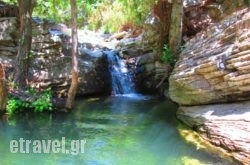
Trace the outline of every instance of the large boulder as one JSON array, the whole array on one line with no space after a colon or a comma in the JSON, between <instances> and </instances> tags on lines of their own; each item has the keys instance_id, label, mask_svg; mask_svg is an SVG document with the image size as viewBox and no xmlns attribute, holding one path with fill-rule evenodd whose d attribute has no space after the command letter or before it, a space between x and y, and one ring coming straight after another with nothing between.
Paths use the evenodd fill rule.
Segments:
<instances>
[{"instance_id":1,"label":"large boulder","mask_svg":"<svg viewBox=\"0 0 250 165\"><path fill-rule=\"evenodd\" d=\"M249 134L250 130L250 102L246 100L246 102L227 104L208 105L198 106L182 106L178 109L177 113L177 117L181 120L186 124L201 134L202 137L209 141L213 144L224 148L230 152L232 156L244 164L248 165L250 161L250 144L249 146L250 138Z\"/></svg>"},{"instance_id":2,"label":"large boulder","mask_svg":"<svg viewBox=\"0 0 250 165\"><path fill-rule=\"evenodd\" d=\"M238 101L250 99L250 66L249 68L250 60L249 56L250 50L250 45L249 43L250 35L249 31L250 27L250 12L248 7L246 9L236 12L226 19L210 27L205 31L199 33L184 45L184 49L180 55L180 59L176 64L174 70L169 79L170 84L169 93L172 100L183 105L193 105Z\"/></svg>"}]
</instances>

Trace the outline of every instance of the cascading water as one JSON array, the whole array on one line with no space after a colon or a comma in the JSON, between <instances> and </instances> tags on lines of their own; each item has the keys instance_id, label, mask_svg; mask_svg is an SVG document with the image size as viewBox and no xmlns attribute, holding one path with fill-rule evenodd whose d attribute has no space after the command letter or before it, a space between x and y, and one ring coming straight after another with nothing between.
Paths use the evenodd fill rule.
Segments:
<instances>
[{"instance_id":1,"label":"cascading water","mask_svg":"<svg viewBox=\"0 0 250 165\"><path fill-rule=\"evenodd\" d=\"M106 53L110 72L112 85L112 94L117 95L130 94L135 93L134 81L133 80L133 75L129 69L128 69L126 64L123 59L120 58L115 51L107 51Z\"/></svg>"}]
</instances>

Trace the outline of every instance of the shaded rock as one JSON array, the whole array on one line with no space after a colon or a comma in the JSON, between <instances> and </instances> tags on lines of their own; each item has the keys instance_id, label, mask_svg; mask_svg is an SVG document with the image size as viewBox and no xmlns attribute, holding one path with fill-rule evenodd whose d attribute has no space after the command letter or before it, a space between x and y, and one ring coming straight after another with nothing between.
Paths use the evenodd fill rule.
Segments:
<instances>
[{"instance_id":1,"label":"shaded rock","mask_svg":"<svg viewBox=\"0 0 250 165\"><path fill-rule=\"evenodd\" d=\"M3 42L11 42L18 36L17 25L17 19L14 17L3 17L5 18L0 18L0 41Z\"/></svg>"},{"instance_id":2,"label":"shaded rock","mask_svg":"<svg viewBox=\"0 0 250 165\"><path fill-rule=\"evenodd\" d=\"M246 165L248 165L250 161L250 144L249 146L250 138L249 134L250 130L250 113L249 106L250 108L250 103L249 101L243 102L228 104L209 105L199 106L192 106L188 107L186 106L182 106L178 109L177 114L177 118L179 119L202 135L202 137L209 141L213 144L224 148L230 152L234 158Z\"/></svg>"},{"instance_id":3,"label":"shaded rock","mask_svg":"<svg viewBox=\"0 0 250 165\"><path fill-rule=\"evenodd\" d=\"M190 37L195 35L199 32L206 29L207 27L216 23L224 19L238 8L245 6L250 3L243 0L191 0L184 0L183 3L184 7L183 30L183 34L184 38L186 37Z\"/></svg>"},{"instance_id":4,"label":"shaded rock","mask_svg":"<svg viewBox=\"0 0 250 165\"><path fill-rule=\"evenodd\" d=\"M8 65L13 62L17 53L17 44L18 36L17 19L14 17L3 17L5 18L0 18L0 58L0 63L2 63L6 65Z\"/></svg>"},{"instance_id":5,"label":"shaded rock","mask_svg":"<svg viewBox=\"0 0 250 165\"><path fill-rule=\"evenodd\" d=\"M56 56L55 54L47 57L45 56L40 56L39 58L35 58L32 63L30 71L30 75L33 77L30 77L32 86L39 88L43 88L52 87L56 91L57 95L62 96L66 96L71 82L71 71L72 67L71 62L71 55L66 53L71 52L70 49L67 52L63 51L61 53L63 54ZM78 57L79 61L79 83L78 88L77 95L86 95L100 93L104 94L110 91L109 84L109 75L108 71L105 57L100 52L96 58L96 52L92 52L88 51L88 55L86 51L79 51L81 52Z\"/></svg>"},{"instance_id":6,"label":"shaded rock","mask_svg":"<svg viewBox=\"0 0 250 165\"><path fill-rule=\"evenodd\" d=\"M45 88L52 87L55 94L62 97L66 96L71 82L71 49L70 36L66 33L71 30L60 24L58 25L50 21L43 20L38 18L33 18L32 27L33 25L33 33L30 58L30 62L28 78L30 86L37 88ZM97 47L91 42L96 42L94 37L91 41L88 37L88 40L82 41L79 45L79 67L80 71L79 86L77 94L80 95L86 95L99 93L106 94L110 90L108 69L105 56L103 54L102 50ZM14 18L0 18L0 62L9 67L8 68L7 76L11 79L13 72L14 62L17 52L18 34L17 19L13 17ZM83 44L87 44L91 46L89 50L82 47Z\"/></svg>"},{"instance_id":7,"label":"shaded rock","mask_svg":"<svg viewBox=\"0 0 250 165\"><path fill-rule=\"evenodd\" d=\"M6 3L2 1L0 1L0 17L18 17L19 15L19 13L18 6L15 5L11 5Z\"/></svg>"},{"instance_id":8,"label":"shaded rock","mask_svg":"<svg viewBox=\"0 0 250 165\"><path fill-rule=\"evenodd\" d=\"M184 105L193 105L225 102L245 100L250 99L250 92L249 94L250 86L250 67L248 67L249 55L250 47L249 45L250 13L249 9L244 9L233 14L228 18L208 28L207 30L197 34L197 35L184 45L185 48L180 55L180 59L176 64L174 70L169 78L170 86L169 92L172 100Z\"/></svg>"},{"instance_id":9,"label":"shaded rock","mask_svg":"<svg viewBox=\"0 0 250 165\"><path fill-rule=\"evenodd\" d=\"M136 80L139 91L148 93L148 92L156 94L156 93L164 95L163 92L164 94L165 88L166 90L168 86L167 82L167 79L170 74L170 68L169 64L160 62L149 58L146 61L143 56L140 56L142 61L142 65L136 65L137 70L136 75ZM145 56L146 57L147 57L147 53ZM139 58L139 62L140 64L140 60Z\"/></svg>"},{"instance_id":10,"label":"shaded rock","mask_svg":"<svg viewBox=\"0 0 250 165\"><path fill-rule=\"evenodd\" d=\"M155 56L156 56L154 52L148 52L150 53L146 53L136 58L136 66L141 66L147 64L154 63L156 59L155 60Z\"/></svg>"}]
</instances>

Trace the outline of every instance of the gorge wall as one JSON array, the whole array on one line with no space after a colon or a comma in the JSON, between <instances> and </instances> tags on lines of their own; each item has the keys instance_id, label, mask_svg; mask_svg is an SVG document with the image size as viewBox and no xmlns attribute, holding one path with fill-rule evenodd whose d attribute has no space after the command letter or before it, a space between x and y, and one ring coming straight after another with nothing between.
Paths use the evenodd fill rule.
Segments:
<instances>
[{"instance_id":1,"label":"gorge wall","mask_svg":"<svg viewBox=\"0 0 250 165\"><path fill-rule=\"evenodd\" d=\"M29 57L30 62L29 71L27 79L30 86L39 89L44 89L51 87L57 96L61 97L66 96L71 80L71 48L69 32L69 29L63 25L54 23L49 21L42 20L38 18L33 18L32 27L33 25L31 52ZM89 44L88 50L84 48L86 43L79 43L79 63L80 71L79 88L77 94L80 95L84 95L102 93L107 93L110 91L109 82L109 74L106 60L103 52L98 49L94 49L94 45ZM6 78L10 83L13 78L13 68L15 65L15 60L18 48L18 40L19 36L18 31L18 21L16 17L2 17L0 20L0 63L3 65L6 72Z\"/></svg>"},{"instance_id":2,"label":"gorge wall","mask_svg":"<svg viewBox=\"0 0 250 165\"><path fill-rule=\"evenodd\" d=\"M162 0L155 7L152 13L149 15L142 28L130 27L116 34L103 34L87 31L79 30L79 57L80 75L78 95L101 94L105 94L110 92L110 79L108 71L107 61L105 57L105 51L109 49L117 51L119 56L125 60L129 68L131 68L136 78L135 82L137 91L141 92L166 93L168 85L167 76L168 78L171 69L168 64L161 62L160 58L161 54L157 50L161 49L161 39L167 36L169 24L169 16L172 10L167 10L172 6L169 2ZM71 67L70 35L70 30L65 25L53 23L52 21L44 20L37 18L33 18L33 34L32 49L30 59L31 62L28 79L31 86L37 88L43 88L52 87L53 91L59 96L66 96L70 85ZM217 17L223 18L219 10L229 10L232 4L240 4L242 0L233 1L229 1L201 0L192 1L184 0L184 18L183 27L184 40L194 35L203 29L217 21ZM18 8L15 6L3 4L0 10L0 63L2 63L6 71L9 82L12 78L14 63L18 48ZM131 28L134 33L131 33Z\"/></svg>"},{"instance_id":3,"label":"gorge wall","mask_svg":"<svg viewBox=\"0 0 250 165\"><path fill-rule=\"evenodd\" d=\"M79 85L77 95L110 94L111 90L110 75L107 61L106 52L112 50L126 62L126 64L131 70L136 78L135 82L137 91L151 91L155 92L155 87L164 75L166 70L165 64L158 62L156 56L155 45L150 45L158 39L155 35L157 32L155 24L147 24L147 31L131 38L130 33L125 31L117 34L106 34L98 33L86 30L78 30L78 44L79 62L80 74ZM56 95L60 97L66 96L71 82L71 55L70 30L64 25L34 17L32 25L32 40L29 71L27 79L30 86L39 89L44 89L51 87ZM15 17L2 17L0 20L0 62L4 67L8 81L12 81L16 55L18 50L18 19Z\"/></svg>"},{"instance_id":4,"label":"gorge wall","mask_svg":"<svg viewBox=\"0 0 250 165\"><path fill-rule=\"evenodd\" d=\"M238 160L245 164L249 164L250 160L250 105L248 100L250 99L250 37L250 10L248 7L237 11L225 17L220 21L211 25L205 30L198 33L185 44L179 60L176 64L174 69L169 79L169 95L171 99L181 105L177 113L177 117L202 135L206 139L215 145L223 147L227 150Z\"/></svg>"}]
</instances>

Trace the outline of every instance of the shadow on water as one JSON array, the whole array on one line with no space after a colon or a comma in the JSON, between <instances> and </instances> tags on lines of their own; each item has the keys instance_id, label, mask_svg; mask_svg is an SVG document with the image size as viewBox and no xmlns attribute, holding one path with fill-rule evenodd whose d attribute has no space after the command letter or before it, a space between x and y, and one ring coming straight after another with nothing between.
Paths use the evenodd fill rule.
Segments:
<instances>
[{"instance_id":1,"label":"shadow on water","mask_svg":"<svg viewBox=\"0 0 250 165\"><path fill-rule=\"evenodd\" d=\"M50 164L61 165L125 165L129 164L136 165L183 165L194 164L230 165L234 163L220 157L203 149L198 149L193 145L185 142L178 132L177 127L180 123L175 118L176 104L150 96L130 94L113 97L97 98L91 98L77 101L77 108L70 113L33 114L23 113L12 117L7 120L1 120L0 127L0 164L9 165L13 164L38 165L46 165ZM18 140L22 138L29 140L60 140L64 136L66 140L66 147L70 147L70 140L86 140L83 153L76 155L60 153L47 153L37 154L33 153L30 147L30 154L14 153L10 153L9 146L10 141L14 139Z\"/></svg>"}]
</instances>

